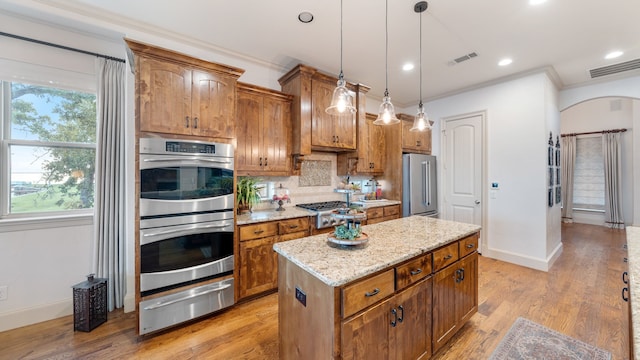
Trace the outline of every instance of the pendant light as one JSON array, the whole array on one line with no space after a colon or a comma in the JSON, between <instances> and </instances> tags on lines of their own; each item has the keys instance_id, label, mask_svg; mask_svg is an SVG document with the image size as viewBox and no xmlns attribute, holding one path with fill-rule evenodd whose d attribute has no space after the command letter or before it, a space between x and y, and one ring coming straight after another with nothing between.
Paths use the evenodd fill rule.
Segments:
<instances>
[{"instance_id":1,"label":"pendant light","mask_svg":"<svg viewBox=\"0 0 640 360\"><path fill-rule=\"evenodd\" d=\"M413 126L410 129L411 132L421 131L425 131L431 128L431 124L427 116L424 111L424 108L422 100L422 13L428 8L428 4L426 1L422 1L415 4L414 9L415 12L419 13L420 18L419 35L420 42L419 46L420 52L419 57L420 65L420 74L419 78L420 86L420 101L418 107L418 111L414 120Z\"/></svg>"},{"instance_id":2,"label":"pendant light","mask_svg":"<svg viewBox=\"0 0 640 360\"><path fill-rule=\"evenodd\" d=\"M344 78L342 66L343 46L343 38L342 34L343 22L342 16L343 1L341 0L340 5L340 72L336 87L333 93L330 106L325 109L326 113L333 115L339 115L347 113L351 113L352 114L356 112L356 108L353 104L353 99L345 85L346 85Z\"/></svg>"},{"instance_id":3,"label":"pendant light","mask_svg":"<svg viewBox=\"0 0 640 360\"><path fill-rule=\"evenodd\" d=\"M400 121L396 116L393 104L391 103L391 99L389 95L388 88L388 0L385 0L386 7L385 12L385 35L386 39L385 46L385 86L386 86L382 103L379 108L379 113L377 118L372 124L379 125L390 125L399 123Z\"/></svg>"}]
</instances>

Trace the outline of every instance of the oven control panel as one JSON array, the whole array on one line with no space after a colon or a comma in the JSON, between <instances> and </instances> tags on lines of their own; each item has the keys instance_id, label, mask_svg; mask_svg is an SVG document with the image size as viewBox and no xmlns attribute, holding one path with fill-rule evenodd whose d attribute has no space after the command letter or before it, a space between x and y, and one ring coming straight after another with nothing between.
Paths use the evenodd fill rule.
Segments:
<instances>
[{"instance_id":1,"label":"oven control panel","mask_svg":"<svg viewBox=\"0 0 640 360\"><path fill-rule=\"evenodd\" d=\"M211 154L215 154L215 145L211 144L195 143L191 142L187 142L167 141L165 151L173 153L192 153Z\"/></svg>"}]
</instances>

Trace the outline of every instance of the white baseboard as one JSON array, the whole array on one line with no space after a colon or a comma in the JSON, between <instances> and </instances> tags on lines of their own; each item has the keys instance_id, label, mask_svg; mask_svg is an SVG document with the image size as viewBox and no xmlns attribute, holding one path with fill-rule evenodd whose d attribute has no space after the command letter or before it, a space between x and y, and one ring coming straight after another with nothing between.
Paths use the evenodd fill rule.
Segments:
<instances>
[{"instance_id":1,"label":"white baseboard","mask_svg":"<svg viewBox=\"0 0 640 360\"><path fill-rule=\"evenodd\" d=\"M73 314L73 300L66 300L55 303L48 304L41 306L23 309L16 311L0 314L0 332L17 328L66 316Z\"/></svg>"},{"instance_id":2,"label":"white baseboard","mask_svg":"<svg viewBox=\"0 0 640 360\"><path fill-rule=\"evenodd\" d=\"M6 313L0 313L0 332L14 329L66 316L73 315L73 300L66 300L37 307L28 308ZM135 301L135 296L127 294L124 300L124 312L131 312L136 310Z\"/></svg>"},{"instance_id":3,"label":"white baseboard","mask_svg":"<svg viewBox=\"0 0 640 360\"><path fill-rule=\"evenodd\" d=\"M493 249L485 249L483 256L507 262L541 271L547 272L560 255L563 247L562 243L559 243L550 256L545 259L541 259L511 252Z\"/></svg>"}]
</instances>

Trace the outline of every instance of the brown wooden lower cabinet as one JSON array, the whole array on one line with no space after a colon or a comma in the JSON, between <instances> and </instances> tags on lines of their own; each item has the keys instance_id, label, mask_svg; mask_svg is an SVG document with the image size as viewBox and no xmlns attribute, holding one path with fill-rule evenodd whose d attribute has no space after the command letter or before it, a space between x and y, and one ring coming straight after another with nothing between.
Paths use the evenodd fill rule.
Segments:
<instances>
[{"instance_id":1,"label":"brown wooden lower cabinet","mask_svg":"<svg viewBox=\"0 0 640 360\"><path fill-rule=\"evenodd\" d=\"M431 354L431 329L429 325L431 314L431 278L423 280L383 302L342 323L342 359L413 359L428 358Z\"/></svg>"},{"instance_id":2,"label":"brown wooden lower cabinet","mask_svg":"<svg viewBox=\"0 0 640 360\"><path fill-rule=\"evenodd\" d=\"M478 234L472 235L350 283L337 287L329 286L282 256L278 258L281 275L279 279L279 309L280 359L427 359L445 344L477 310L478 298L478 255L476 251ZM297 297L299 290L304 294L304 302Z\"/></svg>"},{"instance_id":3,"label":"brown wooden lower cabinet","mask_svg":"<svg viewBox=\"0 0 640 360\"><path fill-rule=\"evenodd\" d=\"M443 269L434 274L433 291L433 318L432 322L433 334L433 351L435 352L441 348L459 329L477 310L478 302L477 290L478 286L478 255L476 251Z\"/></svg>"},{"instance_id":4,"label":"brown wooden lower cabinet","mask_svg":"<svg viewBox=\"0 0 640 360\"><path fill-rule=\"evenodd\" d=\"M388 205L388 206L372 208L367 209L367 217L366 224L373 224L385 221L396 219L400 217L400 205Z\"/></svg>"},{"instance_id":5,"label":"brown wooden lower cabinet","mask_svg":"<svg viewBox=\"0 0 640 360\"><path fill-rule=\"evenodd\" d=\"M238 226L239 249L238 260L238 296L239 300L275 290L278 285L278 258L272 246L277 242L291 240L309 236L309 217L307 217L257 223Z\"/></svg>"}]
</instances>

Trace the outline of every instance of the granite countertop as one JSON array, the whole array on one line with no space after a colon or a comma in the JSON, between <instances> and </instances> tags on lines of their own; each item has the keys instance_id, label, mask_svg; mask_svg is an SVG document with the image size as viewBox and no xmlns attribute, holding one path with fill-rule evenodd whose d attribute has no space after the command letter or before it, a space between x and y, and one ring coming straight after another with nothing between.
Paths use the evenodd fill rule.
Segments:
<instances>
[{"instance_id":1,"label":"granite countertop","mask_svg":"<svg viewBox=\"0 0 640 360\"><path fill-rule=\"evenodd\" d=\"M241 225L276 220L282 220L300 217L314 216L315 212L293 206L291 207L287 207L285 211L277 211L274 209L254 211L253 213L238 215L236 219L236 224Z\"/></svg>"},{"instance_id":2,"label":"granite countertop","mask_svg":"<svg viewBox=\"0 0 640 360\"><path fill-rule=\"evenodd\" d=\"M385 206L401 204L401 202L396 200L390 200L383 199L379 200L374 200L354 201L350 202L355 205L359 205L366 209L366 208L381 207Z\"/></svg>"},{"instance_id":3,"label":"granite countertop","mask_svg":"<svg viewBox=\"0 0 640 360\"><path fill-rule=\"evenodd\" d=\"M316 212L293 206L285 207L286 211L277 211L274 209L253 211L253 213L238 215L236 219L236 224L241 225L277 220L283 220L293 218L311 216L315 216ZM351 203L362 204L363 208L379 207L399 204L402 202L394 200L372 200L374 201L358 202L353 202Z\"/></svg>"},{"instance_id":4,"label":"granite countertop","mask_svg":"<svg viewBox=\"0 0 640 360\"><path fill-rule=\"evenodd\" d=\"M630 226L631 227L626 227L628 259L629 288L630 292L631 306L633 337L634 354L635 359L640 359L640 227Z\"/></svg>"},{"instance_id":5,"label":"granite countertop","mask_svg":"<svg viewBox=\"0 0 640 360\"><path fill-rule=\"evenodd\" d=\"M478 225L449 221L420 216L412 216L370 225L363 226L363 232L369 236L369 240L365 247L348 249L330 247L327 242L327 234L316 235L304 238L274 244L274 250L278 253L299 266L328 285L337 287L391 266L472 234L481 230Z\"/></svg>"}]
</instances>

